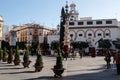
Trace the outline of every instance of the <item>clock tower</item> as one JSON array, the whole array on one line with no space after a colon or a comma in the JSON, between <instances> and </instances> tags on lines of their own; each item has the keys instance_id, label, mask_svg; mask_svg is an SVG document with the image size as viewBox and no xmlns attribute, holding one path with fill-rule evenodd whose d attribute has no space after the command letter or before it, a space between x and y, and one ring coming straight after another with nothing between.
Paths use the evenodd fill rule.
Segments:
<instances>
[{"instance_id":1,"label":"clock tower","mask_svg":"<svg viewBox=\"0 0 120 80\"><path fill-rule=\"evenodd\" d=\"M76 6L73 2L71 5L70 3L70 13L69 11L70 17L70 21L77 21L78 20L78 16L79 14L76 10Z\"/></svg>"}]
</instances>

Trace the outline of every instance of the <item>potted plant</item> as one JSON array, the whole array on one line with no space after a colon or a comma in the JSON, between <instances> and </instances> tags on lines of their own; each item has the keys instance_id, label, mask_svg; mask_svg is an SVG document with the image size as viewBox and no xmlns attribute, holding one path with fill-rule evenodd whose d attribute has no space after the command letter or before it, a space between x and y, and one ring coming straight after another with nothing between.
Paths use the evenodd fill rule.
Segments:
<instances>
[{"instance_id":1,"label":"potted plant","mask_svg":"<svg viewBox=\"0 0 120 80\"><path fill-rule=\"evenodd\" d=\"M22 63L25 69L27 66L29 69L29 65L31 62L31 60L29 60L29 51L28 46L23 57L23 62Z\"/></svg>"},{"instance_id":2,"label":"potted plant","mask_svg":"<svg viewBox=\"0 0 120 80\"><path fill-rule=\"evenodd\" d=\"M9 65L10 64L11 64L13 60L13 54L12 56L13 52L11 47L9 54L8 55L7 61Z\"/></svg>"},{"instance_id":3,"label":"potted plant","mask_svg":"<svg viewBox=\"0 0 120 80\"><path fill-rule=\"evenodd\" d=\"M3 52L1 48L0 49L0 62L2 60L3 56Z\"/></svg>"},{"instance_id":4,"label":"potted plant","mask_svg":"<svg viewBox=\"0 0 120 80\"><path fill-rule=\"evenodd\" d=\"M36 62L34 66L35 68L35 72L40 72L42 70L43 66L43 61L41 51L39 46L38 45L37 57Z\"/></svg>"},{"instance_id":5,"label":"potted plant","mask_svg":"<svg viewBox=\"0 0 120 80\"><path fill-rule=\"evenodd\" d=\"M62 57L60 47L57 49L58 55L56 58L56 66L55 64L53 69L52 67L52 69L54 73L54 77L62 77L62 73L63 73L65 69L63 68Z\"/></svg>"},{"instance_id":6,"label":"potted plant","mask_svg":"<svg viewBox=\"0 0 120 80\"><path fill-rule=\"evenodd\" d=\"M3 54L3 60L2 58L3 62L5 62L7 61L7 51L6 47L4 47Z\"/></svg>"},{"instance_id":7,"label":"potted plant","mask_svg":"<svg viewBox=\"0 0 120 80\"><path fill-rule=\"evenodd\" d=\"M20 59L20 55L18 49L19 51L19 49L17 45L15 56L14 63L15 65L19 65L19 64L21 60Z\"/></svg>"}]
</instances>

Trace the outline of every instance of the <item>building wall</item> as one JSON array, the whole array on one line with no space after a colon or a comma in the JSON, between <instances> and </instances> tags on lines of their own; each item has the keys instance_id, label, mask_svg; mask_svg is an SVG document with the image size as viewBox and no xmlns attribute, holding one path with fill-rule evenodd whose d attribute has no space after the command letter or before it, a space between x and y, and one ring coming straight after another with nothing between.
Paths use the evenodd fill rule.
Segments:
<instances>
[{"instance_id":1,"label":"building wall","mask_svg":"<svg viewBox=\"0 0 120 80\"><path fill-rule=\"evenodd\" d=\"M3 24L3 20L1 16L0 17L0 40L2 40L2 32Z\"/></svg>"},{"instance_id":2,"label":"building wall","mask_svg":"<svg viewBox=\"0 0 120 80\"><path fill-rule=\"evenodd\" d=\"M6 40L6 37L9 32L9 27L5 25L3 25L2 30L2 40Z\"/></svg>"},{"instance_id":3,"label":"building wall","mask_svg":"<svg viewBox=\"0 0 120 80\"><path fill-rule=\"evenodd\" d=\"M92 20L90 21L94 23L90 25L89 25L86 23L90 20L86 21L88 20L83 20L81 21L85 24L81 25L78 25L78 22L81 20L77 21L74 21L74 25L69 25L69 34L70 40L75 41L84 41L91 42L91 45L96 47L98 46L94 44L98 41L98 40L102 38L104 39L117 40L115 39L120 37L120 33L118 32L120 32L120 28L118 24L119 22L115 19L99 19L101 20L97 19L99 20ZM59 40L59 35L49 35L48 39L49 39L48 41L51 45L51 42L55 40ZM102 21L102 24L98 24L97 26L96 21ZM112 21L112 23L108 24L106 24L106 21Z\"/></svg>"},{"instance_id":4,"label":"building wall","mask_svg":"<svg viewBox=\"0 0 120 80\"><path fill-rule=\"evenodd\" d=\"M29 24L28 26L28 23L26 27L26 25L21 26L17 26L14 28L13 28L17 33L17 41L21 42L25 42L30 45L31 45L31 44L34 40L38 40L40 44L41 43L44 41L44 37L48 37L46 36L52 31L49 29L41 27L39 24Z\"/></svg>"}]
</instances>

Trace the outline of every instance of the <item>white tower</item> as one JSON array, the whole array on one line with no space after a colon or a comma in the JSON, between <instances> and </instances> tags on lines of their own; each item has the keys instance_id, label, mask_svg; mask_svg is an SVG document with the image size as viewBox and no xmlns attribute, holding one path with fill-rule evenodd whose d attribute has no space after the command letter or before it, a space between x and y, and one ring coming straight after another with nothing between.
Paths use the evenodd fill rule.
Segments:
<instances>
[{"instance_id":1,"label":"white tower","mask_svg":"<svg viewBox=\"0 0 120 80\"><path fill-rule=\"evenodd\" d=\"M69 10L70 18L69 16L70 21L74 21L78 20L78 16L79 14L76 10L76 6L73 2L70 6L70 12Z\"/></svg>"},{"instance_id":2,"label":"white tower","mask_svg":"<svg viewBox=\"0 0 120 80\"><path fill-rule=\"evenodd\" d=\"M66 13L65 26L64 24L65 29L64 36L64 45L67 45L69 49L70 45L70 41L69 34L69 15L68 11L68 7L67 3L65 7L66 9Z\"/></svg>"},{"instance_id":3,"label":"white tower","mask_svg":"<svg viewBox=\"0 0 120 80\"><path fill-rule=\"evenodd\" d=\"M3 20L2 16L0 16L0 47L1 49L1 44L2 36L2 32Z\"/></svg>"},{"instance_id":4,"label":"white tower","mask_svg":"<svg viewBox=\"0 0 120 80\"><path fill-rule=\"evenodd\" d=\"M2 31L3 21L2 16L0 16L0 40L2 40Z\"/></svg>"}]
</instances>

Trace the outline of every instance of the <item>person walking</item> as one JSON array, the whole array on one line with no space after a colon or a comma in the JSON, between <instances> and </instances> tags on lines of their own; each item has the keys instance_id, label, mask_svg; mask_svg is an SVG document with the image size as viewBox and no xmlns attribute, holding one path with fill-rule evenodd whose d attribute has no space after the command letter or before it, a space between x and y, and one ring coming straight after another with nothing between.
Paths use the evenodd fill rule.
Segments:
<instances>
[{"instance_id":1,"label":"person walking","mask_svg":"<svg viewBox=\"0 0 120 80\"><path fill-rule=\"evenodd\" d=\"M81 48L80 47L79 52L80 59L82 59L83 55L83 49Z\"/></svg>"},{"instance_id":2,"label":"person walking","mask_svg":"<svg viewBox=\"0 0 120 80\"><path fill-rule=\"evenodd\" d=\"M75 55L73 46L70 51L70 55L71 59L69 60L75 60Z\"/></svg>"},{"instance_id":3,"label":"person walking","mask_svg":"<svg viewBox=\"0 0 120 80\"><path fill-rule=\"evenodd\" d=\"M105 58L104 58L107 64L107 69L111 68L111 63L110 65L111 59L111 54L109 50L110 49L105 49Z\"/></svg>"},{"instance_id":4,"label":"person walking","mask_svg":"<svg viewBox=\"0 0 120 80\"><path fill-rule=\"evenodd\" d=\"M68 56L69 52L69 48L68 45L64 45L63 49L64 51L64 57L66 60L67 61Z\"/></svg>"},{"instance_id":5,"label":"person walking","mask_svg":"<svg viewBox=\"0 0 120 80\"><path fill-rule=\"evenodd\" d=\"M120 75L120 51L119 51L115 54L114 58L113 63L116 61L117 74Z\"/></svg>"}]
</instances>

